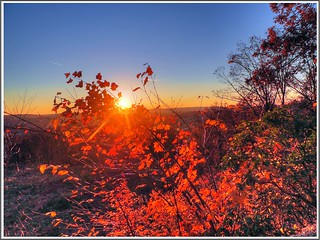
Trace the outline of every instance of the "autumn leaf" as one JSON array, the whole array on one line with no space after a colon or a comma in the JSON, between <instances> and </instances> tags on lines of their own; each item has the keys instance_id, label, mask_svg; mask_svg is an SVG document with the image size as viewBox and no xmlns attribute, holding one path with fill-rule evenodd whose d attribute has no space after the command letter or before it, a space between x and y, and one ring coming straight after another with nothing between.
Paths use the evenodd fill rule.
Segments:
<instances>
[{"instance_id":1,"label":"autumn leaf","mask_svg":"<svg viewBox=\"0 0 320 240\"><path fill-rule=\"evenodd\" d=\"M104 88L105 87L109 87L110 85L110 81L109 83L106 79L103 83Z\"/></svg>"},{"instance_id":2,"label":"autumn leaf","mask_svg":"<svg viewBox=\"0 0 320 240\"><path fill-rule=\"evenodd\" d=\"M74 195L78 193L78 190L71 190L72 195Z\"/></svg>"},{"instance_id":3,"label":"autumn leaf","mask_svg":"<svg viewBox=\"0 0 320 240\"><path fill-rule=\"evenodd\" d=\"M136 88L132 90L134 92L142 88L138 87L136 87Z\"/></svg>"},{"instance_id":4,"label":"autumn leaf","mask_svg":"<svg viewBox=\"0 0 320 240\"><path fill-rule=\"evenodd\" d=\"M52 165L52 174L55 175L56 174L58 170L58 166L56 166Z\"/></svg>"},{"instance_id":5,"label":"autumn leaf","mask_svg":"<svg viewBox=\"0 0 320 240\"><path fill-rule=\"evenodd\" d=\"M65 74L66 78L68 78L70 76L70 72L66 73Z\"/></svg>"},{"instance_id":6,"label":"autumn leaf","mask_svg":"<svg viewBox=\"0 0 320 240\"><path fill-rule=\"evenodd\" d=\"M83 86L83 80L78 81L80 82L74 87L77 87L82 88Z\"/></svg>"},{"instance_id":7,"label":"autumn leaf","mask_svg":"<svg viewBox=\"0 0 320 240\"><path fill-rule=\"evenodd\" d=\"M136 190L143 189L147 187L147 185L145 184L141 184L139 185L134 189Z\"/></svg>"},{"instance_id":8,"label":"autumn leaf","mask_svg":"<svg viewBox=\"0 0 320 240\"><path fill-rule=\"evenodd\" d=\"M103 81L103 82L100 80L97 81L97 82L101 88L105 87L109 87L110 86L110 82L109 82L106 80Z\"/></svg>"},{"instance_id":9,"label":"autumn leaf","mask_svg":"<svg viewBox=\"0 0 320 240\"><path fill-rule=\"evenodd\" d=\"M82 71L78 71L77 73L77 77L80 78L82 77Z\"/></svg>"},{"instance_id":10,"label":"autumn leaf","mask_svg":"<svg viewBox=\"0 0 320 240\"><path fill-rule=\"evenodd\" d=\"M113 82L111 85L111 90L115 91L118 87L118 85L117 84Z\"/></svg>"},{"instance_id":11,"label":"autumn leaf","mask_svg":"<svg viewBox=\"0 0 320 240\"><path fill-rule=\"evenodd\" d=\"M273 151L274 150L275 152L282 151L284 149L283 145L278 142L277 141L274 145Z\"/></svg>"},{"instance_id":12,"label":"autumn leaf","mask_svg":"<svg viewBox=\"0 0 320 240\"><path fill-rule=\"evenodd\" d=\"M24 134L28 134L29 130L27 129L25 129L24 132Z\"/></svg>"},{"instance_id":13,"label":"autumn leaf","mask_svg":"<svg viewBox=\"0 0 320 240\"><path fill-rule=\"evenodd\" d=\"M148 77L146 77L143 84L145 86L146 85L148 81Z\"/></svg>"},{"instance_id":14,"label":"autumn leaf","mask_svg":"<svg viewBox=\"0 0 320 240\"><path fill-rule=\"evenodd\" d=\"M52 212L48 212L45 214L46 216L50 215L50 217L55 217L57 215L55 211L50 211Z\"/></svg>"},{"instance_id":15,"label":"autumn leaf","mask_svg":"<svg viewBox=\"0 0 320 240\"><path fill-rule=\"evenodd\" d=\"M120 98L122 97L122 93L120 91L118 94L119 99Z\"/></svg>"},{"instance_id":16,"label":"autumn leaf","mask_svg":"<svg viewBox=\"0 0 320 240\"><path fill-rule=\"evenodd\" d=\"M66 170L60 170L57 174L61 176L64 175L68 174L68 171Z\"/></svg>"},{"instance_id":17,"label":"autumn leaf","mask_svg":"<svg viewBox=\"0 0 320 240\"><path fill-rule=\"evenodd\" d=\"M56 95L61 95L62 93L61 92L57 92Z\"/></svg>"},{"instance_id":18,"label":"autumn leaf","mask_svg":"<svg viewBox=\"0 0 320 240\"><path fill-rule=\"evenodd\" d=\"M68 84L74 81L73 80L71 77L66 83Z\"/></svg>"},{"instance_id":19,"label":"autumn leaf","mask_svg":"<svg viewBox=\"0 0 320 240\"><path fill-rule=\"evenodd\" d=\"M102 80L102 76L100 72L96 75L96 79L101 80Z\"/></svg>"},{"instance_id":20,"label":"autumn leaf","mask_svg":"<svg viewBox=\"0 0 320 240\"><path fill-rule=\"evenodd\" d=\"M116 147L113 146L110 150L109 149L108 155L112 156L116 156L118 153Z\"/></svg>"},{"instance_id":21,"label":"autumn leaf","mask_svg":"<svg viewBox=\"0 0 320 240\"><path fill-rule=\"evenodd\" d=\"M224 131L228 130L227 129L227 128L226 124L222 123L220 123L219 126L220 129Z\"/></svg>"},{"instance_id":22,"label":"autumn leaf","mask_svg":"<svg viewBox=\"0 0 320 240\"><path fill-rule=\"evenodd\" d=\"M111 221L103 219L98 219L97 222L98 223L102 225L106 225Z\"/></svg>"},{"instance_id":23,"label":"autumn leaf","mask_svg":"<svg viewBox=\"0 0 320 240\"><path fill-rule=\"evenodd\" d=\"M140 78L141 74L142 73L140 73L136 75L136 78Z\"/></svg>"},{"instance_id":24,"label":"autumn leaf","mask_svg":"<svg viewBox=\"0 0 320 240\"><path fill-rule=\"evenodd\" d=\"M78 76L78 72L76 70L72 75L74 76L72 77L77 77Z\"/></svg>"},{"instance_id":25,"label":"autumn leaf","mask_svg":"<svg viewBox=\"0 0 320 240\"><path fill-rule=\"evenodd\" d=\"M67 138L71 135L70 131L65 131L64 133Z\"/></svg>"},{"instance_id":26,"label":"autumn leaf","mask_svg":"<svg viewBox=\"0 0 320 240\"><path fill-rule=\"evenodd\" d=\"M207 119L205 123L208 125L212 126L216 126L220 123L216 120L214 120L208 119L208 121Z\"/></svg>"},{"instance_id":27,"label":"autumn leaf","mask_svg":"<svg viewBox=\"0 0 320 240\"><path fill-rule=\"evenodd\" d=\"M48 165L47 164L41 164L39 167L40 172L41 172L43 175L45 171L48 167Z\"/></svg>"},{"instance_id":28,"label":"autumn leaf","mask_svg":"<svg viewBox=\"0 0 320 240\"><path fill-rule=\"evenodd\" d=\"M157 152L163 152L163 147L157 142L155 142L154 145L154 151Z\"/></svg>"},{"instance_id":29,"label":"autumn leaf","mask_svg":"<svg viewBox=\"0 0 320 240\"><path fill-rule=\"evenodd\" d=\"M90 151L92 148L92 146L88 145L86 146L84 146L80 149L83 151Z\"/></svg>"},{"instance_id":30,"label":"autumn leaf","mask_svg":"<svg viewBox=\"0 0 320 240\"><path fill-rule=\"evenodd\" d=\"M52 227L55 227L59 225L62 221L62 219L54 219L51 224L54 226Z\"/></svg>"},{"instance_id":31,"label":"autumn leaf","mask_svg":"<svg viewBox=\"0 0 320 240\"><path fill-rule=\"evenodd\" d=\"M52 108L52 112L53 111L57 113L57 111L62 104L60 104L62 103L58 104Z\"/></svg>"},{"instance_id":32,"label":"autumn leaf","mask_svg":"<svg viewBox=\"0 0 320 240\"><path fill-rule=\"evenodd\" d=\"M146 73L149 75L147 76L151 76L153 73L153 72L150 66L148 66L146 70Z\"/></svg>"}]
</instances>

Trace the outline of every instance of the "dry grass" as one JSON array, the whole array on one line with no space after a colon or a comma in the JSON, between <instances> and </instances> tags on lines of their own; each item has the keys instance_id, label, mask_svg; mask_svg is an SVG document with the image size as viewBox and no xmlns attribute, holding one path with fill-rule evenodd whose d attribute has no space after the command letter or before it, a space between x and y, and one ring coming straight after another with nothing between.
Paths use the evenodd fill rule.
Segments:
<instances>
[{"instance_id":1,"label":"dry grass","mask_svg":"<svg viewBox=\"0 0 320 240\"><path fill-rule=\"evenodd\" d=\"M4 236L58 236L61 232L58 226L54 228L51 224L52 218L45 215L46 212L55 211L58 213L57 217L64 218L69 218L72 210L69 202L65 199L70 193L71 186L62 182L64 176L56 176L46 172L43 176L39 171L37 164L30 164L27 166L21 167L19 173L15 168L5 169L4 184Z\"/></svg>"}]
</instances>

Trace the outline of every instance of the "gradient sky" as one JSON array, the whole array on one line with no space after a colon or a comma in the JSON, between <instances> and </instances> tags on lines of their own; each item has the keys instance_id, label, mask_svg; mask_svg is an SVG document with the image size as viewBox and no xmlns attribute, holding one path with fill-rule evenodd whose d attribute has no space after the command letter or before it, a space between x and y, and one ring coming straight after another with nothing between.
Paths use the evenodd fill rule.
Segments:
<instances>
[{"instance_id":1,"label":"gradient sky","mask_svg":"<svg viewBox=\"0 0 320 240\"><path fill-rule=\"evenodd\" d=\"M72 87L67 85L64 73L82 69L84 81L92 81L98 72L102 73L104 79L117 82L124 96L133 100L132 89L140 85L135 74L145 70L143 64L149 62L155 73L157 86L160 96L170 105L173 98L176 102L181 98L180 107L197 106L201 104L198 96L210 96L204 99L203 105L208 106L216 103L211 91L222 86L212 73L220 66L227 66L227 55L236 49L236 44L241 41L245 42L253 35L264 37L267 29L273 25L273 15L267 2L259 3L168 3L109 3L105 2L91 3L5 3L4 9L4 101L8 111L21 104L20 100L25 93L30 97L34 96L31 113L51 113L53 99L57 90L69 97L66 87L72 92ZM143 103L148 102L144 98ZM139 99L144 97L139 95Z\"/></svg>"}]
</instances>

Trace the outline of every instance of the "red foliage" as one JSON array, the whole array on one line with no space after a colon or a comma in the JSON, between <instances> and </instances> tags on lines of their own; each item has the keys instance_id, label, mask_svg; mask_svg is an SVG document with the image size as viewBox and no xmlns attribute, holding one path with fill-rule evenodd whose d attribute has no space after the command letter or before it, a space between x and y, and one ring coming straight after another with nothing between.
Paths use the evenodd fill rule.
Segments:
<instances>
[{"instance_id":1,"label":"red foliage","mask_svg":"<svg viewBox=\"0 0 320 240\"><path fill-rule=\"evenodd\" d=\"M229 118L221 119L216 116L206 117L205 112L201 113L202 124L185 129L176 118L164 117L160 114L153 113L141 105L135 105L124 111L116 106L117 98L111 91L116 91L118 87L117 83L102 82L102 75L98 73L95 81L89 83L79 80L78 87L85 85L86 95L72 102L62 97L60 93L54 99L54 111L63 110L58 119L53 122L55 131L60 130L64 140L69 144L73 158L83 165L85 173L76 173L64 166L40 165L39 170L43 175L47 169L52 169L52 174L66 176L65 180L74 184L75 188L71 190L70 200L75 206L71 222L57 218L51 223L55 226L63 224L67 227L75 229L73 236L201 236L286 235L290 234L295 223L302 225L307 221L301 220L301 216L308 213L311 217L315 212L314 191L316 186L314 165L307 159L307 154L311 154L313 139L312 134L307 138L305 133L302 140L297 138L295 134L290 135L285 126L274 126L271 121L273 116L253 122L244 122L238 126L236 135L234 127L230 127ZM254 71L251 81L258 85L267 85L274 73L274 69L264 65ZM145 89L149 79L153 80L153 71L149 65L146 71L137 75L143 85L132 90ZM291 213L284 209L294 204L303 214ZM310 170L307 185L302 177L305 168L305 163ZM294 122L286 112L283 123ZM210 161L210 156L216 154L215 162ZM219 141L223 140L224 146L217 147ZM79 78L82 74L75 72L73 76ZM49 212L47 216L56 217L55 213ZM296 157L306 160L300 164ZM219 153L212 150L219 149ZM122 93L118 92L119 99Z\"/></svg>"}]
</instances>

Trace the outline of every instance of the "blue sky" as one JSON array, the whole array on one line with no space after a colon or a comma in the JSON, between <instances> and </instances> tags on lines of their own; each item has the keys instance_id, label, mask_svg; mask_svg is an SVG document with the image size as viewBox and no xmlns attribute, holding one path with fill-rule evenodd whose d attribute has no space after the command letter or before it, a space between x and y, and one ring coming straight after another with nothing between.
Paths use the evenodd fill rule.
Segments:
<instances>
[{"instance_id":1,"label":"blue sky","mask_svg":"<svg viewBox=\"0 0 320 240\"><path fill-rule=\"evenodd\" d=\"M170 104L172 99L177 101L181 98L180 106L195 106L200 104L199 95L211 97L202 104L207 106L216 103L211 91L222 86L212 73L220 66L227 66L227 55L236 49L236 44L241 41L245 42L253 35L264 37L268 28L272 26L274 15L271 11L267 2L259 3L158 3L4 3L4 101L9 110L19 103L18 96L22 96L27 91L28 96L35 96L33 113L50 113L54 96L58 90L68 97L67 89L73 91L71 86L65 84L64 73L82 69L84 80L91 81L99 71L105 79L117 82L121 91L128 98L133 100L132 89L140 85L135 75L144 70L143 64L148 62L155 72L157 87L161 97Z\"/></svg>"}]
</instances>

